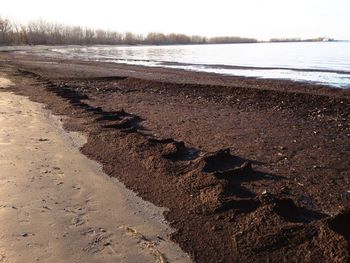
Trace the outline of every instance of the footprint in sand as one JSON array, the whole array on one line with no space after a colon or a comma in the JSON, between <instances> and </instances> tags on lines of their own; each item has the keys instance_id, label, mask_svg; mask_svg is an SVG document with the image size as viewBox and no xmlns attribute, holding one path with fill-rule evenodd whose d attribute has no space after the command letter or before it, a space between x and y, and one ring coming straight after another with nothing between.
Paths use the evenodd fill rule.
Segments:
<instances>
[{"instance_id":1,"label":"footprint in sand","mask_svg":"<svg viewBox=\"0 0 350 263\"><path fill-rule=\"evenodd\" d=\"M105 233L97 232L93 231L95 232L91 234L91 239L88 244L83 250L88 252L94 254L101 252L107 247L109 247L109 249L115 252L111 246L112 242L110 238L111 238L111 235Z\"/></svg>"},{"instance_id":2,"label":"footprint in sand","mask_svg":"<svg viewBox=\"0 0 350 263\"><path fill-rule=\"evenodd\" d=\"M152 240L148 238L141 233L139 232L135 229L131 227L127 226L121 226L120 229L123 229L126 233L126 234L131 236L138 240L138 242L143 249L147 249L156 259L156 263L166 263L167 261L164 255L159 251L157 247L159 243Z\"/></svg>"},{"instance_id":3,"label":"footprint in sand","mask_svg":"<svg viewBox=\"0 0 350 263\"><path fill-rule=\"evenodd\" d=\"M77 227L83 225L85 222L83 218L82 219L82 215L80 215L73 217L73 219L71 221L71 225L75 227Z\"/></svg>"},{"instance_id":4,"label":"footprint in sand","mask_svg":"<svg viewBox=\"0 0 350 263\"><path fill-rule=\"evenodd\" d=\"M80 186L76 185L73 185L72 188L76 190L81 190Z\"/></svg>"}]
</instances>

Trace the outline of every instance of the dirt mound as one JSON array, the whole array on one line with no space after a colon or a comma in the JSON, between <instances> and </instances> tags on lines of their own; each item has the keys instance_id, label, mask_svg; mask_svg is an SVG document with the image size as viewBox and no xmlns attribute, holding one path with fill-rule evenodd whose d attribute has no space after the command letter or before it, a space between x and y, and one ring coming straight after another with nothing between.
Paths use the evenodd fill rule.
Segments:
<instances>
[{"instance_id":1,"label":"dirt mound","mask_svg":"<svg viewBox=\"0 0 350 263\"><path fill-rule=\"evenodd\" d=\"M341 235L349 242L350 242L350 208L346 208L348 209L345 209L338 214L332 218L328 220L328 225L332 230Z\"/></svg>"},{"instance_id":2,"label":"dirt mound","mask_svg":"<svg viewBox=\"0 0 350 263\"><path fill-rule=\"evenodd\" d=\"M240 226L238 233L235 237L243 261L252 262L257 256L261 261L278 262L296 262L296 259L306 262L347 262L349 257L348 242L340 235L330 229L328 215L309 210L305 208L297 206L291 199L282 199L275 196L260 196L261 203L260 207L253 212L249 214ZM342 213L334 218L342 217Z\"/></svg>"}]
</instances>

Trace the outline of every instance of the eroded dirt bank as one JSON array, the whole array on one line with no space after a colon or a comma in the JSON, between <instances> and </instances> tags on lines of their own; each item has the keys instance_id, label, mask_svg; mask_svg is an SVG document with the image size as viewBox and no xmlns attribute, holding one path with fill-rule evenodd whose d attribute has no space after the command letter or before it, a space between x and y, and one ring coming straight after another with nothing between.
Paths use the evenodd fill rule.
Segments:
<instances>
[{"instance_id":1,"label":"eroded dirt bank","mask_svg":"<svg viewBox=\"0 0 350 263\"><path fill-rule=\"evenodd\" d=\"M14 91L46 104L54 113L69 116L64 125L67 129L85 132L89 142L81 149L84 154L102 163L105 172L111 176L117 177L141 196L158 205L171 208L166 217L177 230L173 237L198 262L349 262L349 197L350 139L349 120L350 105L348 91L339 90L280 81L265 81L237 78L227 78L193 73L117 65L71 61L50 61L40 58L26 57L6 54L1 68L16 84Z\"/></svg>"},{"instance_id":2,"label":"eroded dirt bank","mask_svg":"<svg viewBox=\"0 0 350 263\"><path fill-rule=\"evenodd\" d=\"M28 98L0 91L0 200L0 262L143 262L191 262L186 254L175 244L169 241L169 235L172 231L165 223L161 216L163 209L159 209L137 197L116 180L112 180L102 173L97 165L82 155L74 145L83 141L75 134L67 134L61 127L59 121L42 109L39 104L31 102ZM0 88L11 83L5 79L0 78Z\"/></svg>"}]
</instances>

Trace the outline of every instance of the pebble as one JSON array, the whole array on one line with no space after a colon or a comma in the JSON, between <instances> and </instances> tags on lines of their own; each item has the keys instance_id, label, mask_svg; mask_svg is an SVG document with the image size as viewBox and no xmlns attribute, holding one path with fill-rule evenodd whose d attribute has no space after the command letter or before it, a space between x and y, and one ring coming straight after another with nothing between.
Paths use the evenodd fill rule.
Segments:
<instances>
[{"instance_id":1,"label":"pebble","mask_svg":"<svg viewBox=\"0 0 350 263\"><path fill-rule=\"evenodd\" d=\"M215 226L211 226L213 227L211 228L213 231L217 231L222 229L222 227L217 225L213 225Z\"/></svg>"}]
</instances>

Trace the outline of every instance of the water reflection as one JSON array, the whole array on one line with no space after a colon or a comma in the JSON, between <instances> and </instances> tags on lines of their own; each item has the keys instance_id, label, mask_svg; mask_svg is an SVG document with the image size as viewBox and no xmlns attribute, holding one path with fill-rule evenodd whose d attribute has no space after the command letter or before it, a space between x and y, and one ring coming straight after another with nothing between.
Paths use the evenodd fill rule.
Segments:
<instances>
[{"instance_id":1,"label":"water reflection","mask_svg":"<svg viewBox=\"0 0 350 263\"><path fill-rule=\"evenodd\" d=\"M106 46L59 48L54 48L50 50L63 57L70 57L88 60L94 60L150 66L159 66L209 72L221 74L266 78L291 79L297 81L305 81L346 88L350 88L350 42L321 42L317 43L271 43L249 44L217 45L160 46ZM296 70L303 69L304 71Z\"/></svg>"}]
</instances>

